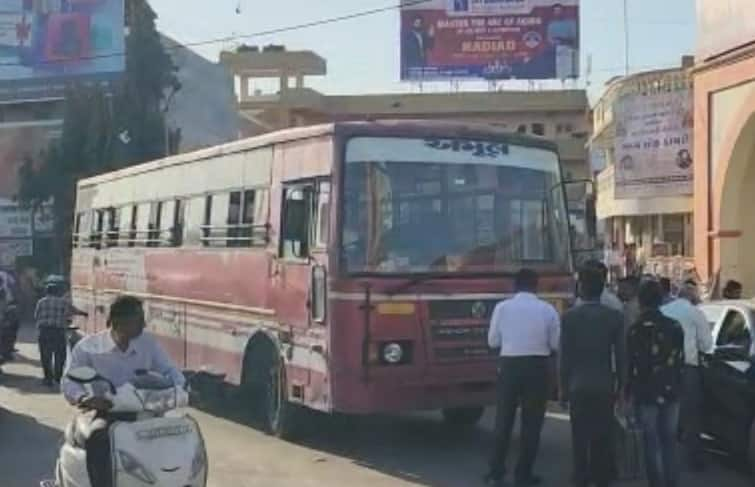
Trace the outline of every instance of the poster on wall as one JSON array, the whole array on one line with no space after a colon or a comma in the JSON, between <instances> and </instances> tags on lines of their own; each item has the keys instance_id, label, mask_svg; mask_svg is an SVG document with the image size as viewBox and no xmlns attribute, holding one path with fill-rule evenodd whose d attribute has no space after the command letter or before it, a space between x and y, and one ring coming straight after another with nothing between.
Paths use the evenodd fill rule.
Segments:
<instances>
[{"instance_id":1,"label":"poster on wall","mask_svg":"<svg viewBox=\"0 0 755 487\"><path fill-rule=\"evenodd\" d=\"M68 83L74 80L106 83L119 75L125 68L124 48L124 0L0 0L0 101L17 100L32 100L40 98L62 96Z\"/></svg>"},{"instance_id":2,"label":"poster on wall","mask_svg":"<svg viewBox=\"0 0 755 487\"><path fill-rule=\"evenodd\" d=\"M401 12L401 79L408 81L426 81L471 78L492 80L505 79L566 79L579 77L579 0L430 0L426 1L403 0Z\"/></svg>"},{"instance_id":3,"label":"poster on wall","mask_svg":"<svg viewBox=\"0 0 755 487\"><path fill-rule=\"evenodd\" d=\"M691 195L693 191L693 128L692 93L688 88L675 91L664 91L647 94L637 93L624 96L617 103L615 108L616 126L615 148L616 166L615 198L620 199Z\"/></svg>"},{"instance_id":4,"label":"poster on wall","mask_svg":"<svg viewBox=\"0 0 755 487\"><path fill-rule=\"evenodd\" d=\"M750 43L755 43L755 3L751 0L697 0L697 48L696 57L701 61L727 52Z\"/></svg>"}]
</instances>

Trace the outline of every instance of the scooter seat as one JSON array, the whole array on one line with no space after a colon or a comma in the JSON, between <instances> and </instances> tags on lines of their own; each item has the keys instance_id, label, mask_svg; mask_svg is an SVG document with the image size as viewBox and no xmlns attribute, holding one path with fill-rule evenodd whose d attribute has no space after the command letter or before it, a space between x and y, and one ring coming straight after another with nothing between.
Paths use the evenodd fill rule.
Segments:
<instances>
[{"instance_id":1,"label":"scooter seat","mask_svg":"<svg viewBox=\"0 0 755 487\"><path fill-rule=\"evenodd\" d=\"M107 427L107 422L103 419L94 417L93 413L83 413L76 416L69 426L66 431L66 441L72 445L80 448L84 448L87 441L95 431L103 429Z\"/></svg>"}]
</instances>

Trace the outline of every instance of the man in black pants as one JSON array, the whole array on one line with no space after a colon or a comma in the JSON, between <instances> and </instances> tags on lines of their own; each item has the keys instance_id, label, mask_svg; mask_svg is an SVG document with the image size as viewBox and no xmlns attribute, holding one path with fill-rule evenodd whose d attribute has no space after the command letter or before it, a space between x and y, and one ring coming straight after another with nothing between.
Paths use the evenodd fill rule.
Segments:
<instances>
[{"instance_id":1,"label":"man in black pants","mask_svg":"<svg viewBox=\"0 0 755 487\"><path fill-rule=\"evenodd\" d=\"M586 267L580 271L580 291L583 304L564 314L561 338L560 367L562 403L569 403L571 408L572 442L575 486L586 487L592 483L599 487L608 487L613 480L614 472L613 443L614 407L618 392L622 391L625 364L624 319L621 313L601 304L601 297L605 284L604 275L595 267Z\"/></svg>"},{"instance_id":2,"label":"man in black pants","mask_svg":"<svg viewBox=\"0 0 755 487\"><path fill-rule=\"evenodd\" d=\"M486 482L498 486L503 485L506 470L505 466L517 409L521 407L521 450L515 473L516 486L531 486L541 484L541 479L533 473L533 467L538 451L541 432L544 421L549 389L549 360L558 348L560 329L558 312L549 304L537 298L535 294L539 278L533 270L524 269L517 274L515 283L517 294L511 299L498 304L491 318L488 340L490 348L500 349L495 447L490 463L490 470L485 478Z\"/></svg>"}]
</instances>

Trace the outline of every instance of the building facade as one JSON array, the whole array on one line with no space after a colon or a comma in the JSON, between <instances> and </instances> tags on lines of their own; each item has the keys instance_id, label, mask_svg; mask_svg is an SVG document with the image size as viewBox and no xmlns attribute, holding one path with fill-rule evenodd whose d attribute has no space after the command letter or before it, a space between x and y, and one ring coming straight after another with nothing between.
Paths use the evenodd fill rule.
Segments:
<instances>
[{"instance_id":1,"label":"building facade","mask_svg":"<svg viewBox=\"0 0 755 487\"><path fill-rule=\"evenodd\" d=\"M695 223L696 229L695 248L696 264L701 276L717 289L730 278L743 283L746 297L755 295L755 259L750 251L755 248L755 217L751 207L755 201L755 4L747 0L699 0L698 5L698 48L694 72L695 96Z\"/></svg>"},{"instance_id":2,"label":"building facade","mask_svg":"<svg viewBox=\"0 0 755 487\"><path fill-rule=\"evenodd\" d=\"M588 117L588 102L585 90L462 92L415 94L378 94L343 96L326 95L306 86L307 76L324 76L327 72L326 61L311 51L289 52L275 46L271 49L242 48L239 52L225 52L221 54L221 63L226 65L235 78L239 110L244 120L243 133L248 136L284 128L339 121L352 121L378 119L417 119L448 120L492 124L513 132L548 138L557 142L564 165L564 176L569 179L589 178L586 144L590 128Z\"/></svg>"},{"instance_id":3,"label":"building facade","mask_svg":"<svg viewBox=\"0 0 755 487\"><path fill-rule=\"evenodd\" d=\"M622 274L648 272L664 275L678 280L684 278L694 268L692 163L690 159L692 127L691 80L688 70L693 61L685 56L679 68L639 73L611 80L592 110L593 130L589 144L592 167L597 179L597 218L607 260Z\"/></svg>"}]
</instances>

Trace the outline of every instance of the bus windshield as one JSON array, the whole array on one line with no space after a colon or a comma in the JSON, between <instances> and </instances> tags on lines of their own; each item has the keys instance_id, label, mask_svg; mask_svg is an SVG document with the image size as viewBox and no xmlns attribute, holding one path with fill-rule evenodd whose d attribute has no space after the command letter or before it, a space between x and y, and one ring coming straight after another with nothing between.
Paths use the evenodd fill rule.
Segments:
<instances>
[{"instance_id":1,"label":"bus windshield","mask_svg":"<svg viewBox=\"0 0 755 487\"><path fill-rule=\"evenodd\" d=\"M568 228L557 153L545 149L488 140L429 138L354 137L347 142L345 166L342 241L342 259L348 273L480 273L513 272L524 265L543 270L568 270Z\"/></svg>"}]
</instances>

